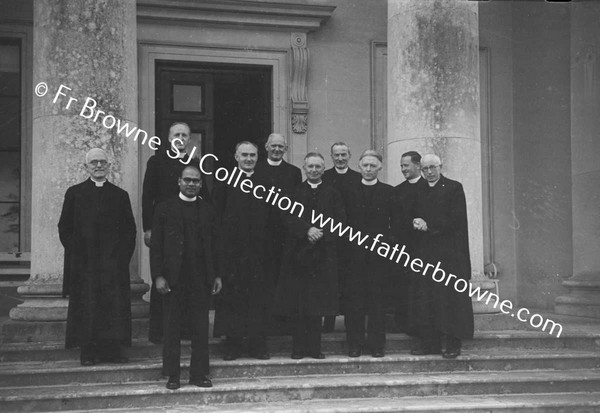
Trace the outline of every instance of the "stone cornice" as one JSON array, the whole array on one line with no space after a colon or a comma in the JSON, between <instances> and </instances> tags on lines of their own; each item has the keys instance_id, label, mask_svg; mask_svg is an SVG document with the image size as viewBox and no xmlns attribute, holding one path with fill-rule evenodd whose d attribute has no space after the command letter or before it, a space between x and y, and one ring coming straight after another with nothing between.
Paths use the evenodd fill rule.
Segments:
<instances>
[{"instance_id":1,"label":"stone cornice","mask_svg":"<svg viewBox=\"0 0 600 413\"><path fill-rule=\"evenodd\" d=\"M302 0L291 1L285 0L274 1L256 0L144 0L137 0L137 15L138 21L171 21L204 24L214 24L237 27L258 27L277 30L290 30L308 32L318 29L332 14L336 7L328 5L318 5Z\"/></svg>"}]
</instances>

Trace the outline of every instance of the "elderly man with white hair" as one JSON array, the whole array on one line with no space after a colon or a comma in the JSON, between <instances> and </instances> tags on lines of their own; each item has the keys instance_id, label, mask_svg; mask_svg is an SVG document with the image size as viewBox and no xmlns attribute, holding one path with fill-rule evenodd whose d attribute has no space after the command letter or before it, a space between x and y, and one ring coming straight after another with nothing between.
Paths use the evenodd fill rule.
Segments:
<instances>
[{"instance_id":1,"label":"elderly man with white hair","mask_svg":"<svg viewBox=\"0 0 600 413\"><path fill-rule=\"evenodd\" d=\"M124 363L128 361L122 352L121 346L131 346L131 322L129 265L135 246L136 228L128 193L107 180L110 164L104 150L95 147L86 154L85 166L90 178L67 189L58 226L60 239L65 249L63 285L63 295L69 297L66 339L66 348L81 347L80 361L83 366L90 366L98 362Z\"/></svg>"},{"instance_id":2,"label":"elderly man with white hair","mask_svg":"<svg viewBox=\"0 0 600 413\"><path fill-rule=\"evenodd\" d=\"M471 266L469 253L467 211L464 190L460 183L441 175L442 163L438 155L428 154L421 158L421 171L427 183L417 194L413 210L414 254L425 263L435 266L439 264L439 268L426 275L414 273L410 295L408 333L418 338L416 345L411 351L412 355L442 354L444 358L454 358L460 355L462 340L472 338L474 326L471 298L465 293L460 293L455 290L452 283L447 285L443 276L449 277L451 273L456 277L467 280L471 278ZM443 352L441 339L446 339Z\"/></svg>"}]
</instances>

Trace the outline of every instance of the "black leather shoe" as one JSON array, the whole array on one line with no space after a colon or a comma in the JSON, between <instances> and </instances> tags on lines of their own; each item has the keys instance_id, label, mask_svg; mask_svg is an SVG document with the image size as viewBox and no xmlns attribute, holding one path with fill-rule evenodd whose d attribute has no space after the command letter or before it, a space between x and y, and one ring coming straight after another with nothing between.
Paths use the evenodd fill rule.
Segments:
<instances>
[{"instance_id":1,"label":"black leather shoe","mask_svg":"<svg viewBox=\"0 0 600 413\"><path fill-rule=\"evenodd\" d=\"M259 352L261 353L257 353L251 354L251 357L257 359L262 360L266 360L270 359L270 355L266 352Z\"/></svg>"},{"instance_id":2,"label":"black leather shoe","mask_svg":"<svg viewBox=\"0 0 600 413\"><path fill-rule=\"evenodd\" d=\"M80 361L82 366L92 366L96 364L95 360L92 358L82 358Z\"/></svg>"},{"instance_id":3,"label":"black leather shoe","mask_svg":"<svg viewBox=\"0 0 600 413\"><path fill-rule=\"evenodd\" d=\"M442 353L442 357L448 359L453 359L460 355L461 353L461 349L459 348L455 348L453 349L449 349L445 351Z\"/></svg>"},{"instance_id":4,"label":"black leather shoe","mask_svg":"<svg viewBox=\"0 0 600 413\"><path fill-rule=\"evenodd\" d=\"M301 359L305 358L304 357L303 353L298 351L293 351L291 355L291 358L296 360Z\"/></svg>"},{"instance_id":5,"label":"black leather shoe","mask_svg":"<svg viewBox=\"0 0 600 413\"><path fill-rule=\"evenodd\" d=\"M193 377L195 378L190 377L189 383L190 385L194 385L198 387L202 387L207 388L212 387L212 383L211 381L208 377L204 376L201 376L197 378Z\"/></svg>"},{"instance_id":6,"label":"black leather shoe","mask_svg":"<svg viewBox=\"0 0 600 413\"><path fill-rule=\"evenodd\" d=\"M170 390L175 390L180 388L180 378L177 376L169 376L169 378L166 384L166 388Z\"/></svg>"},{"instance_id":7,"label":"black leather shoe","mask_svg":"<svg viewBox=\"0 0 600 413\"><path fill-rule=\"evenodd\" d=\"M314 359L325 359L325 355L323 353L319 352L320 353L311 354L310 357Z\"/></svg>"},{"instance_id":8,"label":"black leather shoe","mask_svg":"<svg viewBox=\"0 0 600 413\"><path fill-rule=\"evenodd\" d=\"M120 354L116 355L109 355L99 356L98 358L100 362L123 364L128 363L128 360L129 361L127 357Z\"/></svg>"},{"instance_id":9,"label":"black leather shoe","mask_svg":"<svg viewBox=\"0 0 600 413\"><path fill-rule=\"evenodd\" d=\"M381 349L376 349L371 352L372 357L377 358L385 357L384 356L384 351Z\"/></svg>"},{"instance_id":10,"label":"black leather shoe","mask_svg":"<svg viewBox=\"0 0 600 413\"><path fill-rule=\"evenodd\" d=\"M223 357L223 360L228 361L229 361L235 360L240 357L240 353L236 351L227 351Z\"/></svg>"},{"instance_id":11,"label":"black leather shoe","mask_svg":"<svg viewBox=\"0 0 600 413\"><path fill-rule=\"evenodd\" d=\"M353 348L349 350L348 356L352 358L360 357L361 355L361 351L362 350Z\"/></svg>"}]
</instances>

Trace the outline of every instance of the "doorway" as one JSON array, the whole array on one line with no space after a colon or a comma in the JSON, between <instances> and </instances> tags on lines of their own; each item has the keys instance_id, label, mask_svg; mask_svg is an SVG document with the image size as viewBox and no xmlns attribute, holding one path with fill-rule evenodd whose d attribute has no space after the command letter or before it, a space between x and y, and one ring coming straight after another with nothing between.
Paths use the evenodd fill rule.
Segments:
<instances>
[{"instance_id":1,"label":"doorway","mask_svg":"<svg viewBox=\"0 0 600 413\"><path fill-rule=\"evenodd\" d=\"M168 129L173 122L180 121L188 123L191 129L190 148L197 147L196 154L200 156L210 152L218 157L220 166L231 168L236 165L234 158L235 146L239 141L246 140L253 142L259 147L259 157L265 156L264 145L266 139L273 129L272 113L272 66L171 61L156 61L156 106L155 118L156 132L162 139L162 151L168 149Z\"/></svg>"}]
</instances>

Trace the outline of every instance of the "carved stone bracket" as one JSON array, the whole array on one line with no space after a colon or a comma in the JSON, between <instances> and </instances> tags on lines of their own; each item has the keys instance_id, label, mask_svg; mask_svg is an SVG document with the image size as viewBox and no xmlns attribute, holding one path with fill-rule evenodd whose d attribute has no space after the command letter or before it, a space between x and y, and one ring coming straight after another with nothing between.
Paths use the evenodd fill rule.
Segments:
<instances>
[{"instance_id":1,"label":"carved stone bracket","mask_svg":"<svg viewBox=\"0 0 600 413\"><path fill-rule=\"evenodd\" d=\"M293 132L302 134L307 132L308 114L309 108L307 94L307 74L309 55L309 51L306 46L306 33L291 33L292 60L291 107L291 123Z\"/></svg>"}]
</instances>

